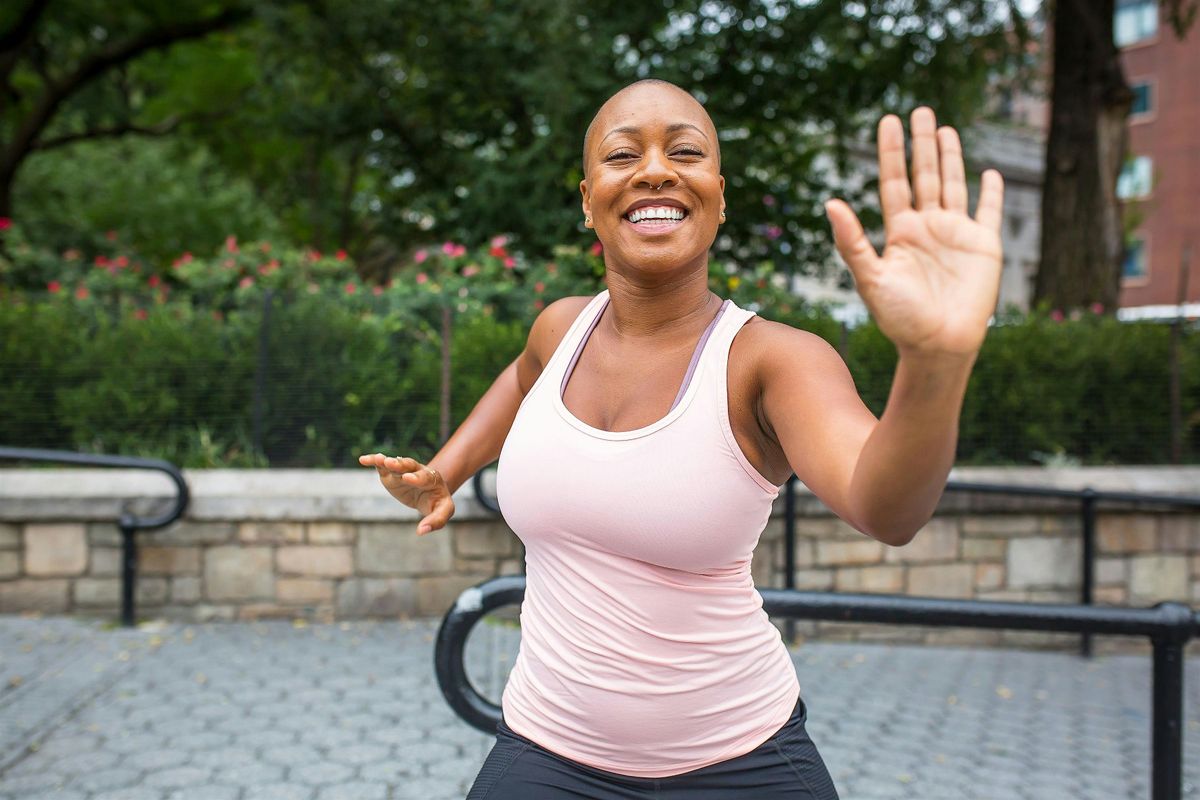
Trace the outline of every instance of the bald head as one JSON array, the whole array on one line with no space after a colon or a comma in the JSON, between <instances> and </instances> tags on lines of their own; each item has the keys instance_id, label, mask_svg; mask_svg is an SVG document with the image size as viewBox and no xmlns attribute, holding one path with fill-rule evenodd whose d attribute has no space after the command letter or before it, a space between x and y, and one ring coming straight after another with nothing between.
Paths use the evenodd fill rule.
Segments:
<instances>
[{"instance_id":1,"label":"bald head","mask_svg":"<svg viewBox=\"0 0 1200 800\"><path fill-rule=\"evenodd\" d=\"M611 113L627 101L646 102L654 102L655 93L667 92L686 98L686 104L698 112L702 121L701 125L711 139L715 152L718 168L720 164L720 152L715 126L703 105L688 92L676 85L662 79L646 78L635 82L623 88L610 97L595 114L585 133L582 162L584 178L586 179L591 161L591 151L593 135L599 133L603 135L601 127L605 125Z\"/></svg>"}]
</instances>

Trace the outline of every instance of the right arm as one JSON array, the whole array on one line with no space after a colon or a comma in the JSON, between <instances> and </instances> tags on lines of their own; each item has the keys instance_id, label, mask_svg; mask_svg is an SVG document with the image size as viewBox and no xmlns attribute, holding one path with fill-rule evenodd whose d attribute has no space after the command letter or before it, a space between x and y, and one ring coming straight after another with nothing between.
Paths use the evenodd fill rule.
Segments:
<instances>
[{"instance_id":1,"label":"right arm","mask_svg":"<svg viewBox=\"0 0 1200 800\"><path fill-rule=\"evenodd\" d=\"M423 465L411 458L395 458L377 454L360 456L360 464L377 468L384 485L398 500L417 509L427 516L419 523L418 532L427 527L431 531L443 527L454 513L451 495L481 468L497 460L521 403L569 328L591 297L565 297L547 306L535 320L522 353L506 367L476 404L470 413L427 465L442 475L440 479L425 471Z\"/></svg>"}]
</instances>

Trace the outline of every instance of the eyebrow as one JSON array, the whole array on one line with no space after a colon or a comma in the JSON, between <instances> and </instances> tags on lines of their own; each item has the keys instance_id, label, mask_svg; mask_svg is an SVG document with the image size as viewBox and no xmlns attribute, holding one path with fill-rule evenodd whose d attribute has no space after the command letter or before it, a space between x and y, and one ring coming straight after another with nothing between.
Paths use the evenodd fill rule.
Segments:
<instances>
[{"instance_id":1,"label":"eyebrow","mask_svg":"<svg viewBox=\"0 0 1200 800\"><path fill-rule=\"evenodd\" d=\"M699 133L707 139L707 135L696 125L689 123L675 123L667 126L667 133L673 133L682 130L691 129ZM641 128L634 126L622 126L612 130L602 138L601 143L610 136L614 134L623 133L636 135L641 132Z\"/></svg>"}]
</instances>

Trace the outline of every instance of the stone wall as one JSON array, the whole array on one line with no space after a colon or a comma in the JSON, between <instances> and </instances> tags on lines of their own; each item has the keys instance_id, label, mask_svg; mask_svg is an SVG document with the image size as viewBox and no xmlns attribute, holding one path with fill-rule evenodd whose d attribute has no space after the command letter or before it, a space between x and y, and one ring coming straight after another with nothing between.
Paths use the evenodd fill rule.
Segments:
<instances>
[{"instance_id":1,"label":"stone wall","mask_svg":"<svg viewBox=\"0 0 1200 800\"><path fill-rule=\"evenodd\" d=\"M192 500L185 518L163 529L139 533L138 616L197 621L290 617L317 620L363 617L441 616L465 587L493 576L522 572L523 545L504 523L477 503L468 484L455 497L457 513L447 529L415 537L416 513L388 497L370 471L221 471L188 471ZM907 547L893 548L863 535L835 517L801 485L797 495L795 582L797 589L1061 603L1078 601L1081 569L1081 527L1076 502L947 491L935 516ZM140 513L162 507L170 493L170 482L157 474L119 470L0 470L0 612L118 616L120 592L120 534L113 521L128 497ZM1200 513L1130 511L1102 504L1097 528L1096 602L1147 607L1161 600L1200 603ZM963 468L952 473L951 480L1147 491L1189 495L1200 482L1200 469L1118 468L1048 470ZM1075 635L797 621L799 636L826 639L1072 648ZM752 571L759 587L785 585L782 497L754 555ZM1122 637L1100 637L1098 651L1144 649L1144 642Z\"/></svg>"}]
</instances>

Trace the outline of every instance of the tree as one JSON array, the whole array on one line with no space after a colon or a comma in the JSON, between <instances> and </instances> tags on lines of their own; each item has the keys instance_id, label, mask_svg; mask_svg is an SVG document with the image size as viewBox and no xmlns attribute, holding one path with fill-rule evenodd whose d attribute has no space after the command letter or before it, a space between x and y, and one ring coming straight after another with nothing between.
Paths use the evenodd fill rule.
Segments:
<instances>
[{"instance_id":1,"label":"tree","mask_svg":"<svg viewBox=\"0 0 1200 800\"><path fill-rule=\"evenodd\" d=\"M1042 204L1041 255L1033 299L1035 304L1044 302L1061 309L1081 307L1097 302L1110 309L1117 306L1124 241L1120 203L1115 191L1127 148L1126 120L1134 97L1122 70L1113 34L1115 0L1058 0L1051 2L1053 54L1051 120L1047 144ZM1162 7L1177 36L1183 37L1197 13L1197 0L1162 0Z\"/></svg>"},{"instance_id":2,"label":"tree","mask_svg":"<svg viewBox=\"0 0 1200 800\"><path fill-rule=\"evenodd\" d=\"M252 16L248 5L218 5L200 0L141 3L121 9L119 26L109 28L98 23L112 10L96 0L77 0L56 3L52 14L48 0L31 0L21 8L8 3L6 13L0 15L0 217L12 216L12 187L20 166L32 153L62 147L81 140L130 135L162 136L174 130L183 118L177 114L163 114L150 121L140 113L147 87L130 80L130 67L150 53L236 26Z\"/></svg>"}]
</instances>

